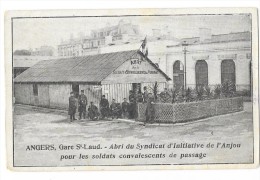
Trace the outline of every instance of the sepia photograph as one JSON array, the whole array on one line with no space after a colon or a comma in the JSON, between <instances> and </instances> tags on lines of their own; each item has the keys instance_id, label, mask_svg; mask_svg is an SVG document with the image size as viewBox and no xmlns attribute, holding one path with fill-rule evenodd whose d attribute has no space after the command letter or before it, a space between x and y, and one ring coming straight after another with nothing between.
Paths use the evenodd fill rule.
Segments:
<instances>
[{"instance_id":1,"label":"sepia photograph","mask_svg":"<svg viewBox=\"0 0 260 180\"><path fill-rule=\"evenodd\" d=\"M8 107L9 115L6 119L8 127L8 165L10 169L29 168L71 168L78 167L85 170L118 169L167 168L216 167L243 165L247 167L256 167L259 162L258 75L258 27L256 26L257 12L255 8L227 9L209 9L203 8L199 10L186 9L178 10L171 9L137 10L101 10L65 11L55 13L55 11L11 11L6 15L7 51L9 56L5 60L10 76L7 80L11 87L7 90L10 98Z\"/></svg>"}]
</instances>

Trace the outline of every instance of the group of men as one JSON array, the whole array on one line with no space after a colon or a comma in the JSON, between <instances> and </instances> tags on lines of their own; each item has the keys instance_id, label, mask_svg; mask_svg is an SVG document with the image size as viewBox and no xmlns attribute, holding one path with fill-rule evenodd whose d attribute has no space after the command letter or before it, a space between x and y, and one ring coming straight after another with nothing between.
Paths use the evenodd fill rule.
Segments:
<instances>
[{"instance_id":1,"label":"group of men","mask_svg":"<svg viewBox=\"0 0 260 180\"><path fill-rule=\"evenodd\" d=\"M86 119L86 108L88 103L86 95L84 94L84 90L81 90L81 94L78 96L78 100L75 96L75 93L73 92L70 93L69 102L69 108L68 113L70 116L70 121L76 120L75 116L77 108L78 106L79 118L79 119L83 119L82 118ZM98 115L98 109L94 104L93 102L90 102L90 105L88 109L88 116L92 119L97 119Z\"/></svg>"},{"instance_id":2,"label":"group of men","mask_svg":"<svg viewBox=\"0 0 260 180\"><path fill-rule=\"evenodd\" d=\"M144 87L144 92L142 93L135 93L132 91L130 91L129 96L129 103L125 97L122 103L117 103L115 99L113 99L111 104L109 106L109 103L104 94L103 96L102 96L99 104L100 106L100 114L98 108L94 104L93 102L90 102L90 105L88 109L88 114L86 114L86 110L88 103L86 95L84 94L84 90L81 90L81 94L76 99L74 92L70 92L69 103L69 108L68 113L70 116L70 121L76 120L75 116L77 108L78 106L79 118L79 119L83 119L82 118L86 119L86 116L93 120L97 120L101 114L102 119L111 117L112 119L121 117L125 119L135 119L137 116L137 102L142 102L147 103L147 106L145 114L146 115L146 119L145 123L148 122L153 122L154 120L155 109L154 108L154 101L153 97L150 92L149 94L146 87Z\"/></svg>"}]
</instances>

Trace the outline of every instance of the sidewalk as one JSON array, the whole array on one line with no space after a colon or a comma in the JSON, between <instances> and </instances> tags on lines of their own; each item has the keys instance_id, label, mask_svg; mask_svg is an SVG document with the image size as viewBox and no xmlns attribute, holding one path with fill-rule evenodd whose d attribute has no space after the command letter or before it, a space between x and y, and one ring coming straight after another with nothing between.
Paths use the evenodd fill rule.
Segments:
<instances>
[{"instance_id":1,"label":"sidewalk","mask_svg":"<svg viewBox=\"0 0 260 180\"><path fill-rule=\"evenodd\" d=\"M244 110L242 111L233 113L210 117L197 120L190 121L186 122L172 123L154 123L150 124L148 123L144 126L181 126L190 124L199 123L204 121L208 121L216 118L216 117L220 118L224 118L230 116L232 116L238 114L242 114L246 112L250 112L251 111L251 107L250 103L246 102L244 104ZM40 112L47 113L53 113L57 114L66 115L67 117L67 110L55 109L41 107L28 105L18 104L14 105L24 109L31 110L35 111L36 110ZM102 121L107 121L122 122L140 125L144 125L144 122L133 120L135 119L124 119L120 118L118 119L114 119L108 118L110 119L102 119Z\"/></svg>"}]
</instances>

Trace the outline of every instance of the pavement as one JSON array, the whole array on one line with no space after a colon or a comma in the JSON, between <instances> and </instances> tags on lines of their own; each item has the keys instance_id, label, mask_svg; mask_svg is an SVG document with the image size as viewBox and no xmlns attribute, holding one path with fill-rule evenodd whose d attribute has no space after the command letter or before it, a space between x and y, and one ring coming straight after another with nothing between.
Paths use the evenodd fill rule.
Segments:
<instances>
[{"instance_id":1,"label":"pavement","mask_svg":"<svg viewBox=\"0 0 260 180\"><path fill-rule=\"evenodd\" d=\"M132 144L136 146L139 144L160 143L164 144L175 143L197 143L208 144L227 143L242 144L241 148L229 150L204 149L196 152L203 152L207 153L207 158L177 159L172 159L166 158L157 160L155 164L176 164L199 163L249 163L253 161L253 132L252 109L252 103L248 102L244 104L244 111L225 115L208 118L183 124L166 125L158 124L143 126L143 123L120 119L116 120L109 119L96 121L84 120L77 120L70 123L67 112L53 109L41 108L23 105L16 105L14 108L14 145L15 165L20 166L56 166L79 165L105 165L109 164L113 165L138 164L154 164L155 160L149 159L144 160L136 159L111 160L113 159L84 161L79 159L67 160L60 160L61 154L73 154L86 153L90 155L99 152L98 150L92 151L62 151L58 149L61 144L70 145L82 144L95 145L101 144L103 148L110 147L111 144L123 145ZM56 151L49 152L45 151L26 151L26 147L40 144L50 144L55 146ZM105 151L100 151L100 153L116 153L129 152L125 149L121 149L115 152L110 149ZM174 151L165 151L165 153L181 153L184 149L174 149ZM130 153L147 152L135 149ZM151 152L158 153L158 148ZM191 150L186 151L191 153Z\"/></svg>"}]
</instances>

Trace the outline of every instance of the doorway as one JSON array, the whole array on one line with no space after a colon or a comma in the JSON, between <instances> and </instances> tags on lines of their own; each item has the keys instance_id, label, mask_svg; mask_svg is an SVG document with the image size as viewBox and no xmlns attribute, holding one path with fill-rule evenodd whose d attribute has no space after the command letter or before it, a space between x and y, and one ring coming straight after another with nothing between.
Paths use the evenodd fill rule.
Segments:
<instances>
[{"instance_id":1,"label":"doorway","mask_svg":"<svg viewBox=\"0 0 260 180\"><path fill-rule=\"evenodd\" d=\"M132 89L134 93L142 92L141 91L141 83L132 83Z\"/></svg>"},{"instance_id":2,"label":"doorway","mask_svg":"<svg viewBox=\"0 0 260 180\"><path fill-rule=\"evenodd\" d=\"M72 84L72 90L74 93L76 98L78 98L79 94L79 84Z\"/></svg>"}]
</instances>

